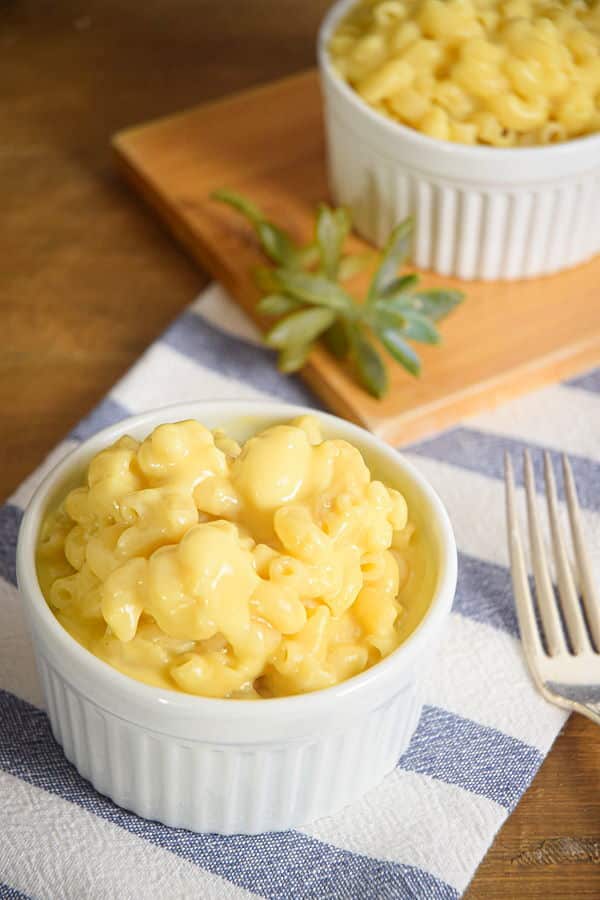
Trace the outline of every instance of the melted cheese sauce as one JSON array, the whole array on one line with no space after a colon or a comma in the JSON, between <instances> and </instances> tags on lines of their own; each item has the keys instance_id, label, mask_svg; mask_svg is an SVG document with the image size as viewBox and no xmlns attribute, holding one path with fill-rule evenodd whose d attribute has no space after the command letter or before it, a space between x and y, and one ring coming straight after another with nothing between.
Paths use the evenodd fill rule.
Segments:
<instances>
[{"instance_id":1,"label":"melted cheese sauce","mask_svg":"<svg viewBox=\"0 0 600 900\"><path fill-rule=\"evenodd\" d=\"M435 574L416 515L409 518L406 501L399 492L374 479L359 450L344 440L323 440L318 421L308 416L264 429L241 445L220 430L212 432L194 420L158 426L142 443L126 436L93 457L83 483L70 492L43 522L37 555L39 585L61 625L88 650L120 671L148 684L210 697L256 698L282 696L326 688L364 671L394 650L418 625L431 599Z\"/></svg>"}]
</instances>

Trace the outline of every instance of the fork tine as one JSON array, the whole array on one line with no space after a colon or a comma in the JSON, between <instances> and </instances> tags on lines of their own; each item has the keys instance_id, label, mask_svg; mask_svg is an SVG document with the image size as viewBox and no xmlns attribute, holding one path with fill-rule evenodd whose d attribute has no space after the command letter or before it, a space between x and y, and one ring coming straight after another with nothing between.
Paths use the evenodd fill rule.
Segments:
<instances>
[{"instance_id":1,"label":"fork tine","mask_svg":"<svg viewBox=\"0 0 600 900\"><path fill-rule=\"evenodd\" d=\"M600 653L600 595L593 581L592 570L586 545L583 536L583 531L576 488L571 466L567 456L563 454L562 463L566 497L575 553L581 584L586 613L591 632L596 648Z\"/></svg>"},{"instance_id":2,"label":"fork tine","mask_svg":"<svg viewBox=\"0 0 600 900\"><path fill-rule=\"evenodd\" d=\"M525 486L532 560L536 586L537 603L541 618L549 654L553 656L567 650L555 597L538 519L535 485L530 451L524 450L524 461Z\"/></svg>"},{"instance_id":3,"label":"fork tine","mask_svg":"<svg viewBox=\"0 0 600 900\"><path fill-rule=\"evenodd\" d=\"M528 580L515 506L515 488L512 464L509 454L505 453L504 461L505 465L506 508L507 520L508 539L511 567L511 571L516 608L525 655L529 658L530 651L533 655L544 653L536 621L531 593Z\"/></svg>"},{"instance_id":4,"label":"fork tine","mask_svg":"<svg viewBox=\"0 0 600 900\"><path fill-rule=\"evenodd\" d=\"M564 616L568 636L573 649L576 654L583 652L590 649L589 641L568 559L567 552L558 516L556 486L550 454L546 451L544 455L544 468L548 510L553 544L560 601Z\"/></svg>"}]
</instances>

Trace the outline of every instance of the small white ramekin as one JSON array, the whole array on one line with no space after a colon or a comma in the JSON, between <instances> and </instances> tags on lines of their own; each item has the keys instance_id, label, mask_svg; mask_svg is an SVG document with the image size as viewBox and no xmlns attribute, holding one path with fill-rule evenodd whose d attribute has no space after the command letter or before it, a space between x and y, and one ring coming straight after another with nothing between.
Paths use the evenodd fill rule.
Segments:
<instances>
[{"instance_id":1,"label":"small white ramekin","mask_svg":"<svg viewBox=\"0 0 600 900\"><path fill-rule=\"evenodd\" d=\"M433 139L375 112L334 70L327 47L336 26L357 0L339 0L328 13L319 32L318 53L324 99L331 188L335 201L351 208L358 233L380 247L396 223L411 214L416 222L413 261L418 267L466 279L516 279L548 274L582 263L600 251L600 133L551 146L528 148L497 148L464 145Z\"/></svg>"},{"instance_id":2,"label":"small white ramekin","mask_svg":"<svg viewBox=\"0 0 600 900\"><path fill-rule=\"evenodd\" d=\"M97 433L67 457L42 481L24 516L17 548L17 574L53 734L79 772L118 804L142 816L200 832L249 833L286 829L334 812L377 784L395 765L411 738L420 716L419 679L446 625L456 585L456 549L451 526L442 504L430 486L397 452L360 428L329 415L277 402L198 402L165 408L128 419ZM84 649L59 625L41 593L35 570L35 547L46 507L64 493L66 483L100 450L126 433L142 439L159 423L195 417L209 427L223 426L243 440L260 427L306 413L318 416L327 437L345 438L361 448L371 466L405 493L410 508L419 512L437 571L437 581L430 607L419 627L399 649L371 669L335 687L305 695L258 701L209 699L151 687L123 675Z\"/></svg>"}]
</instances>

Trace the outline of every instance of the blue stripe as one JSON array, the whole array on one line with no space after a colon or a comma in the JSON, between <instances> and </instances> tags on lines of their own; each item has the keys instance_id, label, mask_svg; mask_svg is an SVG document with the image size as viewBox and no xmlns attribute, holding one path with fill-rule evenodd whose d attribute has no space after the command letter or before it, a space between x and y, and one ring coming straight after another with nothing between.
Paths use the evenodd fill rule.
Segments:
<instances>
[{"instance_id":1,"label":"blue stripe","mask_svg":"<svg viewBox=\"0 0 600 900\"><path fill-rule=\"evenodd\" d=\"M83 419L78 423L69 435L72 439L83 441L90 437L102 429L119 421L131 415L131 412L125 407L113 400L109 395L103 400Z\"/></svg>"},{"instance_id":2,"label":"blue stripe","mask_svg":"<svg viewBox=\"0 0 600 900\"><path fill-rule=\"evenodd\" d=\"M600 393L600 368L595 369L590 371L581 376L571 379L565 382L565 386L574 387L595 393Z\"/></svg>"},{"instance_id":3,"label":"blue stripe","mask_svg":"<svg viewBox=\"0 0 600 900\"><path fill-rule=\"evenodd\" d=\"M419 868L375 859L339 849L294 831L253 836L233 836L201 835L142 819L120 808L94 790L68 762L52 737L46 715L23 701L4 691L0 691L0 766L9 773L39 788L49 791L126 830L246 889L272 900L289 900L297 898L335 898L339 900L380 900L384 898L422 898L426 900L455 900L459 895L455 889Z\"/></svg>"},{"instance_id":4,"label":"blue stripe","mask_svg":"<svg viewBox=\"0 0 600 900\"><path fill-rule=\"evenodd\" d=\"M273 352L263 347L253 345L222 331L198 315L184 312L162 336L161 341L202 365L223 375L250 384L257 389L288 402L319 408L323 408L322 404L297 376L285 376L277 371Z\"/></svg>"},{"instance_id":5,"label":"blue stripe","mask_svg":"<svg viewBox=\"0 0 600 900\"><path fill-rule=\"evenodd\" d=\"M498 435L490 434L459 426L437 436L409 447L409 452L428 458L447 463L497 479L504 480L504 451L509 452L517 464L515 468L515 477L518 484L523 485L521 460L523 452L528 446L531 451L537 489L541 494L544 489L543 464L544 447ZM579 499L582 506L594 510L600 510L600 463L585 457L569 455L578 490ZM564 498L560 468L560 453L549 451L555 467L559 497Z\"/></svg>"},{"instance_id":6,"label":"blue stripe","mask_svg":"<svg viewBox=\"0 0 600 900\"><path fill-rule=\"evenodd\" d=\"M472 557L459 552L458 580L453 610L468 618L507 632L518 638L519 632L514 602L510 573L507 568Z\"/></svg>"},{"instance_id":7,"label":"blue stripe","mask_svg":"<svg viewBox=\"0 0 600 900\"><path fill-rule=\"evenodd\" d=\"M0 577L16 586L16 548L19 528L23 517L23 511L14 505L8 503L0 507Z\"/></svg>"},{"instance_id":8,"label":"blue stripe","mask_svg":"<svg viewBox=\"0 0 600 900\"><path fill-rule=\"evenodd\" d=\"M543 755L536 749L497 730L435 707L425 707L420 722L407 751L399 761L400 767L453 784L473 793L484 796L509 810L513 809L532 780L543 760Z\"/></svg>"},{"instance_id":9,"label":"blue stripe","mask_svg":"<svg viewBox=\"0 0 600 900\"><path fill-rule=\"evenodd\" d=\"M27 895L5 883L0 883L0 900L31 900Z\"/></svg>"}]
</instances>

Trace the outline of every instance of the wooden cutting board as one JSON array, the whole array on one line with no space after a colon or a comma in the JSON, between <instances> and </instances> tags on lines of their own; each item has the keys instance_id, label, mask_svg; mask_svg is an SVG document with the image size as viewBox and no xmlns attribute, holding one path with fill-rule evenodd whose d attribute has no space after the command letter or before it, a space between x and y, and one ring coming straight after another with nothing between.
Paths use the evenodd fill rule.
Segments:
<instances>
[{"instance_id":1,"label":"wooden cutting board","mask_svg":"<svg viewBox=\"0 0 600 900\"><path fill-rule=\"evenodd\" d=\"M277 223L289 227L298 238L307 239L312 231L315 206L328 195L318 74L309 72L119 133L114 138L114 150L123 172L203 267L218 279L261 327L268 324L254 313L258 295L250 270L264 262L250 228L233 211L209 199L214 188L228 187L249 196ZM450 285L460 287L468 295L461 307L442 323L443 345L434 348L419 346L424 373L416 380L390 361L390 393L380 402L368 396L324 349L316 348L301 375L334 412L359 423L394 444L408 443L521 393L579 372L600 362L600 256L591 263L559 275L523 282L466 282L425 274L422 286ZM367 247L356 238L355 247Z\"/></svg>"}]
</instances>

